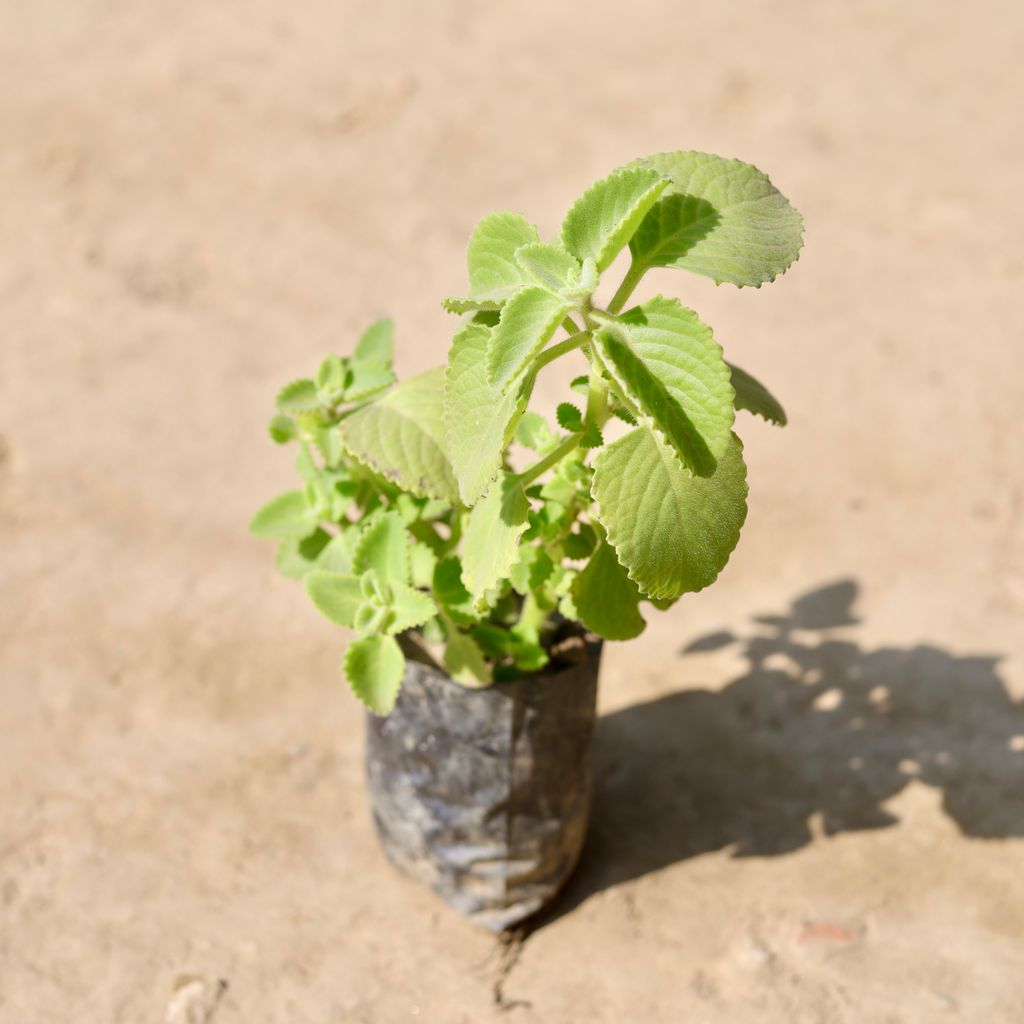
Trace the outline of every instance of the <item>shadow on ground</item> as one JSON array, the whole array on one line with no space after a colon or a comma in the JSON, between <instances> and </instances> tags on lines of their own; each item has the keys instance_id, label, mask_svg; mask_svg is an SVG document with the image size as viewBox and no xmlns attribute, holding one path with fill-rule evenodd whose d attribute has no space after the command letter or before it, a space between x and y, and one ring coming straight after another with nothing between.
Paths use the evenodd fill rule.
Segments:
<instances>
[{"instance_id":1,"label":"shadow on ground","mask_svg":"<svg viewBox=\"0 0 1024 1024\"><path fill-rule=\"evenodd\" d=\"M552 912L557 917L599 891L698 854L731 847L736 856L772 856L795 850L812 841L811 820L817 818L827 833L888 827L897 821L882 805L915 778L942 791L944 810L967 837L1024 837L1024 702L1013 702L997 673L998 656L958 656L934 647L863 649L855 640L857 583L842 581L802 595L785 614L757 616L745 637L723 632L702 637L681 651L682 656L734 646L747 662L744 672L719 691L690 689L605 716L599 723L595 749L595 798L591 832L581 868Z\"/></svg>"}]
</instances>

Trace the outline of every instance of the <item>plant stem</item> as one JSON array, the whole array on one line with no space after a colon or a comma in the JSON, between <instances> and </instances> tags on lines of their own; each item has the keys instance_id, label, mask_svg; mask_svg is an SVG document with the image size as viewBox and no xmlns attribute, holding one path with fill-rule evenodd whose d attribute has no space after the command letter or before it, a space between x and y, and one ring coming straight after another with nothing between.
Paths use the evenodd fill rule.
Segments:
<instances>
[{"instance_id":1,"label":"plant stem","mask_svg":"<svg viewBox=\"0 0 1024 1024\"><path fill-rule=\"evenodd\" d=\"M535 373L540 369L567 353L583 346L590 337L590 331L580 331L545 350L536 358L531 372Z\"/></svg>"},{"instance_id":2,"label":"plant stem","mask_svg":"<svg viewBox=\"0 0 1024 1024\"><path fill-rule=\"evenodd\" d=\"M583 435L581 431L567 436L553 451L519 475L519 481L524 488L532 483L578 446Z\"/></svg>"},{"instance_id":3,"label":"plant stem","mask_svg":"<svg viewBox=\"0 0 1024 1024\"><path fill-rule=\"evenodd\" d=\"M607 308L608 312L614 314L619 312L639 283L647 268L633 261L615 294L609 303Z\"/></svg>"},{"instance_id":4,"label":"plant stem","mask_svg":"<svg viewBox=\"0 0 1024 1024\"><path fill-rule=\"evenodd\" d=\"M513 630L520 638L533 643L538 643L540 638L540 632L544 625L548 616L548 612L540 607L533 592L527 593L524 599L519 618Z\"/></svg>"}]
</instances>

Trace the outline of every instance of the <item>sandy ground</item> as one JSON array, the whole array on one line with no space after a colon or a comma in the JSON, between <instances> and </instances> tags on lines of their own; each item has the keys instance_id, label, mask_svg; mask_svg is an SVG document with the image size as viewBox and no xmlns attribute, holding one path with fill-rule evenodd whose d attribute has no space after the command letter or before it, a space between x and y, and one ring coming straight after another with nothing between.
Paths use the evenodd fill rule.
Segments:
<instances>
[{"instance_id":1,"label":"sandy ground","mask_svg":"<svg viewBox=\"0 0 1024 1024\"><path fill-rule=\"evenodd\" d=\"M1015 1L514 4L4 0L0 12L0 1013L3 1024L194 1021L294 1024L665 1022L820 1024L1024 1021L1024 513L1021 194L1024 15ZM737 361L770 381L788 404L788 431L744 423L754 496L742 546L718 586L657 619L637 642L609 650L603 674L595 820L584 865L555 911L521 948L505 950L387 867L369 828L361 771L362 715L338 682L338 638L244 530L251 511L290 480L289 460L262 433L274 390L385 311L397 320L403 373L441 362L451 327L437 300L462 288L465 237L488 210L521 209L550 231L584 185L632 156L674 147L712 150L761 164L807 216L807 249L795 269L772 288L742 292L664 271L649 284L697 306ZM542 383L542 401L557 397L558 374Z\"/></svg>"}]
</instances>

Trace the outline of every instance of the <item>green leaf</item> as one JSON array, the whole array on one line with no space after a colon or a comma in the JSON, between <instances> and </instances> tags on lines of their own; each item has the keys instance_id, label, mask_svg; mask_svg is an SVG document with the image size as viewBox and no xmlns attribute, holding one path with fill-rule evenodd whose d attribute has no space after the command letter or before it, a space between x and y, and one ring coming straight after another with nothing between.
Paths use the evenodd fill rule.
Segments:
<instances>
[{"instance_id":1,"label":"green leaf","mask_svg":"<svg viewBox=\"0 0 1024 1024\"><path fill-rule=\"evenodd\" d=\"M743 409L762 417L767 421L780 426L786 425L787 417L783 407L761 382L745 371L735 365L727 363L731 373L731 380L735 393L735 409Z\"/></svg>"},{"instance_id":2,"label":"green leaf","mask_svg":"<svg viewBox=\"0 0 1024 1024\"><path fill-rule=\"evenodd\" d=\"M303 443L298 450L294 464L296 474L303 480L308 483L319 481L322 472L313 459L308 447Z\"/></svg>"},{"instance_id":3,"label":"green leaf","mask_svg":"<svg viewBox=\"0 0 1024 1024\"><path fill-rule=\"evenodd\" d=\"M271 438L275 443L284 444L296 439L298 433L296 423L292 418L282 415L276 415L271 420L268 426L268 432Z\"/></svg>"},{"instance_id":4,"label":"green leaf","mask_svg":"<svg viewBox=\"0 0 1024 1024\"><path fill-rule=\"evenodd\" d=\"M437 608L434 602L427 594L401 583L391 582L390 591L389 613L385 623L384 631L392 635L422 626L426 621L437 614Z\"/></svg>"},{"instance_id":5,"label":"green leaf","mask_svg":"<svg viewBox=\"0 0 1024 1024\"><path fill-rule=\"evenodd\" d=\"M393 637L375 635L360 638L349 645L344 656L344 673L354 694L375 714L385 716L394 708L403 679L406 661L397 642Z\"/></svg>"},{"instance_id":6,"label":"green leaf","mask_svg":"<svg viewBox=\"0 0 1024 1024\"><path fill-rule=\"evenodd\" d=\"M527 411L522 415L515 432L515 440L525 447L539 454L545 454L557 444L558 439L543 416L535 412Z\"/></svg>"},{"instance_id":7,"label":"green leaf","mask_svg":"<svg viewBox=\"0 0 1024 1024\"><path fill-rule=\"evenodd\" d=\"M634 167L621 169L593 185L571 208L563 224L561 238L563 246L581 260L592 257L599 273L607 268L637 229L644 217L670 183L665 177L648 168Z\"/></svg>"},{"instance_id":8,"label":"green leaf","mask_svg":"<svg viewBox=\"0 0 1024 1024\"><path fill-rule=\"evenodd\" d=\"M477 688L489 685L492 679L491 670L480 648L472 637L455 629L450 629L444 651L444 666L453 680L467 687Z\"/></svg>"},{"instance_id":9,"label":"green leaf","mask_svg":"<svg viewBox=\"0 0 1024 1024\"><path fill-rule=\"evenodd\" d=\"M401 488L421 496L439 498L453 504L458 502L458 487L445 450L444 427L443 368L438 368L405 381L340 423L338 428L343 444L350 455L382 476L397 483Z\"/></svg>"},{"instance_id":10,"label":"green leaf","mask_svg":"<svg viewBox=\"0 0 1024 1024\"><path fill-rule=\"evenodd\" d=\"M702 589L714 581L737 543L746 512L746 477L741 444L735 434L711 478L696 478L680 465L672 449L654 433L640 426L602 450L596 458L593 487L598 516L620 561L645 596L656 599L673 598L683 593Z\"/></svg>"},{"instance_id":11,"label":"green leaf","mask_svg":"<svg viewBox=\"0 0 1024 1024\"><path fill-rule=\"evenodd\" d=\"M527 673L538 671L549 663L550 657L541 645L537 643L512 637L511 654L515 668L521 672Z\"/></svg>"},{"instance_id":12,"label":"green leaf","mask_svg":"<svg viewBox=\"0 0 1024 1024\"><path fill-rule=\"evenodd\" d=\"M506 578L517 557L519 539L528 526L529 502L517 477L502 474L492 483L484 496L469 513L463 540L463 582L473 598L475 607L481 611L486 605L488 592Z\"/></svg>"},{"instance_id":13,"label":"green leaf","mask_svg":"<svg viewBox=\"0 0 1024 1024\"><path fill-rule=\"evenodd\" d=\"M564 429L573 432L577 432L583 430L583 419L581 411L571 403L560 403L556 409L556 418L559 425Z\"/></svg>"},{"instance_id":14,"label":"green leaf","mask_svg":"<svg viewBox=\"0 0 1024 1024\"><path fill-rule=\"evenodd\" d=\"M457 334L451 347L445 377L444 410L448 449L463 502L470 506L477 501L500 470L510 428L526 400L513 388L500 395L488 382L486 372L486 352L491 329L472 323Z\"/></svg>"},{"instance_id":15,"label":"green leaf","mask_svg":"<svg viewBox=\"0 0 1024 1024\"><path fill-rule=\"evenodd\" d=\"M509 571L509 578L514 590L522 596L526 596L531 591L536 591L544 585L554 570L554 564L550 556L541 548L530 545L522 545L519 551L519 558Z\"/></svg>"},{"instance_id":16,"label":"green leaf","mask_svg":"<svg viewBox=\"0 0 1024 1024\"><path fill-rule=\"evenodd\" d=\"M438 562L434 569L433 590L435 597L452 621L459 625L469 625L479 620L479 614L474 610L472 597L462 582L462 563L457 556L450 556Z\"/></svg>"},{"instance_id":17,"label":"green leaf","mask_svg":"<svg viewBox=\"0 0 1024 1024\"><path fill-rule=\"evenodd\" d=\"M442 300L442 306L447 312L457 314L485 311L497 311L501 309L502 303L494 300L486 300L461 297L448 297Z\"/></svg>"},{"instance_id":18,"label":"green leaf","mask_svg":"<svg viewBox=\"0 0 1024 1024\"><path fill-rule=\"evenodd\" d=\"M509 655L512 645L512 636L507 630L488 623L473 627L472 636L488 659L496 661Z\"/></svg>"},{"instance_id":19,"label":"green leaf","mask_svg":"<svg viewBox=\"0 0 1024 1024\"><path fill-rule=\"evenodd\" d=\"M428 544L421 541L414 541L409 548L410 568L410 577L414 586L425 589L431 586L438 559L433 549Z\"/></svg>"},{"instance_id":20,"label":"green leaf","mask_svg":"<svg viewBox=\"0 0 1024 1024\"><path fill-rule=\"evenodd\" d=\"M356 573L361 574L374 569L382 578L390 583L406 583L409 579L409 540L404 523L398 513L388 512L381 515L364 530L355 548L353 566Z\"/></svg>"},{"instance_id":21,"label":"green leaf","mask_svg":"<svg viewBox=\"0 0 1024 1024\"><path fill-rule=\"evenodd\" d=\"M387 364L379 362L354 361L347 367L343 397L346 402L354 402L366 399L390 386L396 379L395 375Z\"/></svg>"},{"instance_id":22,"label":"green leaf","mask_svg":"<svg viewBox=\"0 0 1024 1024\"><path fill-rule=\"evenodd\" d=\"M328 467L338 466L344 454L340 437L335 427L319 427L314 430L314 443Z\"/></svg>"},{"instance_id":23,"label":"green leaf","mask_svg":"<svg viewBox=\"0 0 1024 1024\"><path fill-rule=\"evenodd\" d=\"M634 263L643 267L662 266L683 269L738 286L758 286L773 280L796 260L802 244L802 217L761 171L747 163L700 152L682 151L658 154L636 162L671 179L672 183L664 198L648 213L631 243Z\"/></svg>"},{"instance_id":24,"label":"green leaf","mask_svg":"<svg viewBox=\"0 0 1024 1024\"><path fill-rule=\"evenodd\" d=\"M348 575L352 573L356 547L360 536L360 531L355 526L351 526L329 540L317 558L317 568L324 571Z\"/></svg>"},{"instance_id":25,"label":"green leaf","mask_svg":"<svg viewBox=\"0 0 1024 1024\"><path fill-rule=\"evenodd\" d=\"M713 473L715 461L729 445L735 415L729 370L710 329L691 311L675 300L659 296L623 314L609 331L603 331L598 345L616 382L635 407L643 424L662 433L678 452L686 465L701 476Z\"/></svg>"},{"instance_id":26,"label":"green leaf","mask_svg":"<svg viewBox=\"0 0 1024 1024\"><path fill-rule=\"evenodd\" d=\"M338 355L330 354L324 358L317 371L315 379L316 387L320 390L331 393L343 391L346 369L345 362Z\"/></svg>"},{"instance_id":27,"label":"green leaf","mask_svg":"<svg viewBox=\"0 0 1024 1024\"><path fill-rule=\"evenodd\" d=\"M596 536L593 527L586 523L580 523L577 528L577 532L569 534L564 540L565 556L571 560L577 560L585 558L595 550Z\"/></svg>"},{"instance_id":28,"label":"green leaf","mask_svg":"<svg viewBox=\"0 0 1024 1024\"><path fill-rule=\"evenodd\" d=\"M529 286L516 293L503 307L498 325L492 332L487 350L487 374L489 383L495 387L504 387L514 381L553 336L571 307L564 300L537 286Z\"/></svg>"},{"instance_id":29,"label":"green leaf","mask_svg":"<svg viewBox=\"0 0 1024 1024\"><path fill-rule=\"evenodd\" d=\"M651 371L616 331L604 330L597 337L599 351L612 376L625 397L636 407L639 419L650 429L659 431L676 451L683 464L699 475L708 476L714 472L716 461L703 438L666 387Z\"/></svg>"},{"instance_id":30,"label":"green leaf","mask_svg":"<svg viewBox=\"0 0 1024 1024\"><path fill-rule=\"evenodd\" d=\"M539 241L538 231L519 214L503 212L488 215L478 223L468 243L467 258L471 299L503 302L522 287L526 279L515 258L515 253L521 246Z\"/></svg>"},{"instance_id":31,"label":"green leaf","mask_svg":"<svg viewBox=\"0 0 1024 1024\"><path fill-rule=\"evenodd\" d=\"M281 574L292 579L303 579L307 573L317 566L319 558L331 539L331 535L321 529L317 529L308 536L300 539L294 538L283 541L279 546L276 557L276 567Z\"/></svg>"},{"instance_id":32,"label":"green leaf","mask_svg":"<svg viewBox=\"0 0 1024 1024\"><path fill-rule=\"evenodd\" d=\"M393 322L388 318L384 318L375 322L364 331L356 345L353 358L358 361L382 364L386 367L390 367L393 357Z\"/></svg>"},{"instance_id":33,"label":"green leaf","mask_svg":"<svg viewBox=\"0 0 1024 1024\"><path fill-rule=\"evenodd\" d=\"M515 259L521 269L536 283L554 293L558 293L579 283L581 267L579 261L572 255L559 246L541 242L535 242L521 247L515 251Z\"/></svg>"},{"instance_id":34,"label":"green leaf","mask_svg":"<svg viewBox=\"0 0 1024 1024\"><path fill-rule=\"evenodd\" d=\"M279 411L284 412L309 411L318 409L320 405L317 393L317 387L314 381L310 379L300 379L285 385L279 392L276 398L276 406Z\"/></svg>"},{"instance_id":35,"label":"green leaf","mask_svg":"<svg viewBox=\"0 0 1024 1024\"><path fill-rule=\"evenodd\" d=\"M317 528L317 517L307 504L303 491L290 491L273 498L255 513L249 525L250 533L261 538L280 539L299 538L306 537Z\"/></svg>"},{"instance_id":36,"label":"green leaf","mask_svg":"<svg viewBox=\"0 0 1024 1024\"><path fill-rule=\"evenodd\" d=\"M306 590L317 609L331 621L348 628L355 626L357 610L363 602L359 579L353 575L345 575L316 570L309 573L305 578Z\"/></svg>"},{"instance_id":37,"label":"green leaf","mask_svg":"<svg viewBox=\"0 0 1024 1024\"><path fill-rule=\"evenodd\" d=\"M579 619L589 630L609 640L627 640L639 635L647 625L639 612L640 593L637 586L617 559L614 551L607 543L601 542L585 567L577 576L572 587L574 605Z\"/></svg>"}]
</instances>

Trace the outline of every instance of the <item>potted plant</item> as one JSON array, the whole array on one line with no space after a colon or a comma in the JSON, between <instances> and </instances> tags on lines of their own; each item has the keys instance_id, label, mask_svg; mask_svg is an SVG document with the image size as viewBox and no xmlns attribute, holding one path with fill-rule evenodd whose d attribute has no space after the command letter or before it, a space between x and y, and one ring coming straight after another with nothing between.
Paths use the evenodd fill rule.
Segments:
<instances>
[{"instance_id":1,"label":"potted plant","mask_svg":"<svg viewBox=\"0 0 1024 1024\"><path fill-rule=\"evenodd\" d=\"M520 214L495 213L479 222L468 243L468 290L443 306L461 318L445 365L398 384L392 369L392 327L386 319L368 328L349 356L327 355L314 375L283 387L269 430L276 443L296 443L300 488L274 498L252 519L253 533L279 541L277 568L302 580L316 608L355 635L344 652L343 672L353 692L368 708L368 769L375 822L387 854L468 916L500 930L538 910L569 877L582 848L590 797L590 751L601 640L628 640L644 630L643 604L661 609L715 581L737 542L746 513L747 488L741 442L733 430L737 408L783 425L783 408L753 376L726 362L710 328L676 299L659 296L627 309L628 299L648 269L671 266L742 287L770 282L796 259L801 243L802 219L762 172L740 161L685 150L637 160L590 187L568 212L556 239L548 241ZM528 407L538 374L559 358L577 359L581 369L552 424ZM602 276L627 246L630 266L609 301L598 302Z\"/></svg>"}]
</instances>

